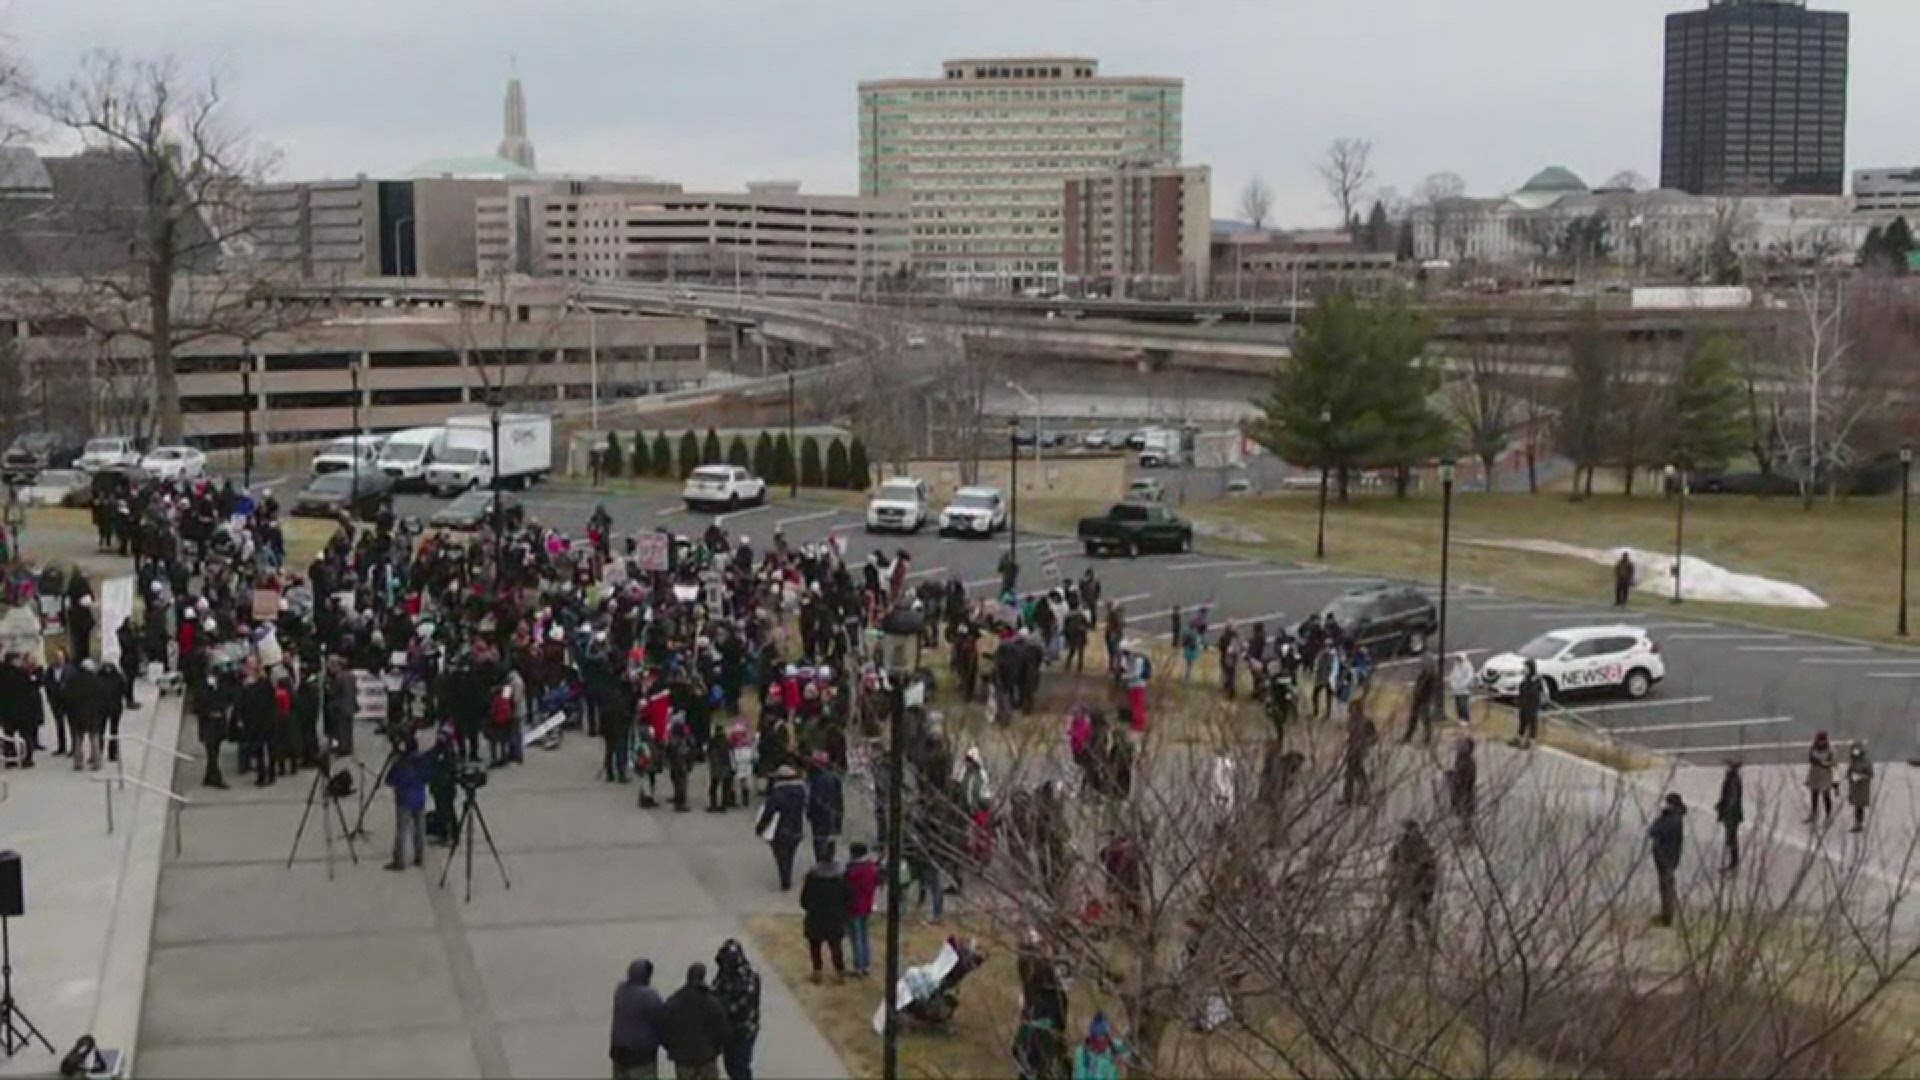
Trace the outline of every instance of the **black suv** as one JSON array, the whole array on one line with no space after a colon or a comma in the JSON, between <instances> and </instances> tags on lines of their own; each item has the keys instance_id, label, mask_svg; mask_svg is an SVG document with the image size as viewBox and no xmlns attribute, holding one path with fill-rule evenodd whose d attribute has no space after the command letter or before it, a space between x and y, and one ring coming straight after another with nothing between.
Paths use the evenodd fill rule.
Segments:
<instances>
[{"instance_id":1,"label":"black suv","mask_svg":"<svg viewBox=\"0 0 1920 1080\"><path fill-rule=\"evenodd\" d=\"M1334 599L1309 621L1323 619L1329 613L1348 636L1367 646L1376 659L1395 654L1413 656L1423 655L1438 627L1438 613L1435 603L1422 592L1409 586L1387 585L1352 590Z\"/></svg>"}]
</instances>

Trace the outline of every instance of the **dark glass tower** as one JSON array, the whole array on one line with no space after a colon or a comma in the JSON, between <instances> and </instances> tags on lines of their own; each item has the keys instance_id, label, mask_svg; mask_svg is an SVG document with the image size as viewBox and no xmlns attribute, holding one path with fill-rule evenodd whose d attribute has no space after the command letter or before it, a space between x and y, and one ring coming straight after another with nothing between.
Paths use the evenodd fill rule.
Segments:
<instances>
[{"instance_id":1,"label":"dark glass tower","mask_svg":"<svg viewBox=\"0 0 1920 1080\"><path fill-rule=\"evenodd\" d=\"M1849 21L1847 12L1807 11L1804 0L1710 0L1707 9L1667 15L1666 24L1661 186L1701 195L1844 194Z\"/></svg>"}]
</instances>

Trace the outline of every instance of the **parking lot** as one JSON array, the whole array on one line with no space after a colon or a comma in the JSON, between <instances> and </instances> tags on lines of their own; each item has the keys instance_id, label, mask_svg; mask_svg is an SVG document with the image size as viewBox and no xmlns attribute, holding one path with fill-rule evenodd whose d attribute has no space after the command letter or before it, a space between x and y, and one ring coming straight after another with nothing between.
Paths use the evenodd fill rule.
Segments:
<instances>
[{"instance_id":1,"label":"parking lot","mask_svg":"<svg viewBox=\"0 0 1920 1080\"><path fill-rule=\"evenodd\" d=\"M1638 745L1699 765L1737 754L1746 762L1796 762L1815 731L1826 730L1839 742L1863 738L1877 760L1904 760L1917 751L1913 720L1920 697L1920 653L1695 618L1688 607L1638 599L1641 608L1623 615L1599 603L1556 603L1505 595L1495 582L1456 583L1449 598L1448 648L1478 661L1557 627L1622 622L1648 629L1667 661L1668 677L1643 701L1606 696L1576 698L1564 703L1580 721ZM1169 635L1171 611L1208 605L1215 628L1225 621L1293 623L1349 589L1384 580L1317 566L1291 565L1203 554L1088 559L1071 539L1022 533L1018 541L1022 589L1035 588L1049 556L1061 574L1077 577L1090 565L1104 586L1103 599L1122 602L1132 634ZM849 563L864 561L874 549L910 554L912 580L957 577L977 594L995 589L1006 536L992 540L940 538L931 528L917 535L866 535L860 511L803 503L770 505L721 516L727 528L763 547L777 529L793 544L844 536ZM661 527L696 535L714 515L686 511L672 492L599 494L580 487L544 487L515 495L537 519L578 535L594 507L604 501L619 533ZM425 518L441 501L404 495L399 511ZM1594 600L1604 600L1605 572L1595 572Z\"/></svg>"}]
</instances>

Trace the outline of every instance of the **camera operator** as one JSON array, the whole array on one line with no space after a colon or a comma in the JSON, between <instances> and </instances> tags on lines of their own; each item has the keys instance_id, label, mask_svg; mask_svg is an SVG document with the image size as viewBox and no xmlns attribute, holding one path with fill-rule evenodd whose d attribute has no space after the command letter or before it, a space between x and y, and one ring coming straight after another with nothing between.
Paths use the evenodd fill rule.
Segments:
<instances>
[{"instance_id":1,"label":"camera operator","mask_svg":"<svg viewBox=\"0 0 1920 1080\"><path fill-rule=\"evenodd\" d=\"M424 843L424 815L428 777L428 765L412 732L408 731L401 736L396 751L397 755L388 772L387 783L394 790L395 829L392 859L384 868L389 871L402 871L408 865L406 857L407 840L411 838L413 851L411 865L418 868L422 863Z\"/></svg>"}]
</instances>

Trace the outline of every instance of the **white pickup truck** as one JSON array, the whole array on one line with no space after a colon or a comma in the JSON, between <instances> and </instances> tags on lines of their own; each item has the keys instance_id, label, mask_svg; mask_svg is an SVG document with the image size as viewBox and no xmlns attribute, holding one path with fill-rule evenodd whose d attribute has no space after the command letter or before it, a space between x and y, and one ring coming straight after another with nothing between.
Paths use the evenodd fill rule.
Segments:
<instances>
[{"instance_id":1,"label":"white pickup truck","mask_svg":"<svg viewBox=\"0 0 1920 1080\"><path fill-rule=\"evenodd\" d=\"M75 468L88 472L112 468L133 468L138 466L145 453L144 440L129 438L104 437L87 440L81 455L75 462Z\"/></svg>"}]
</instances>

